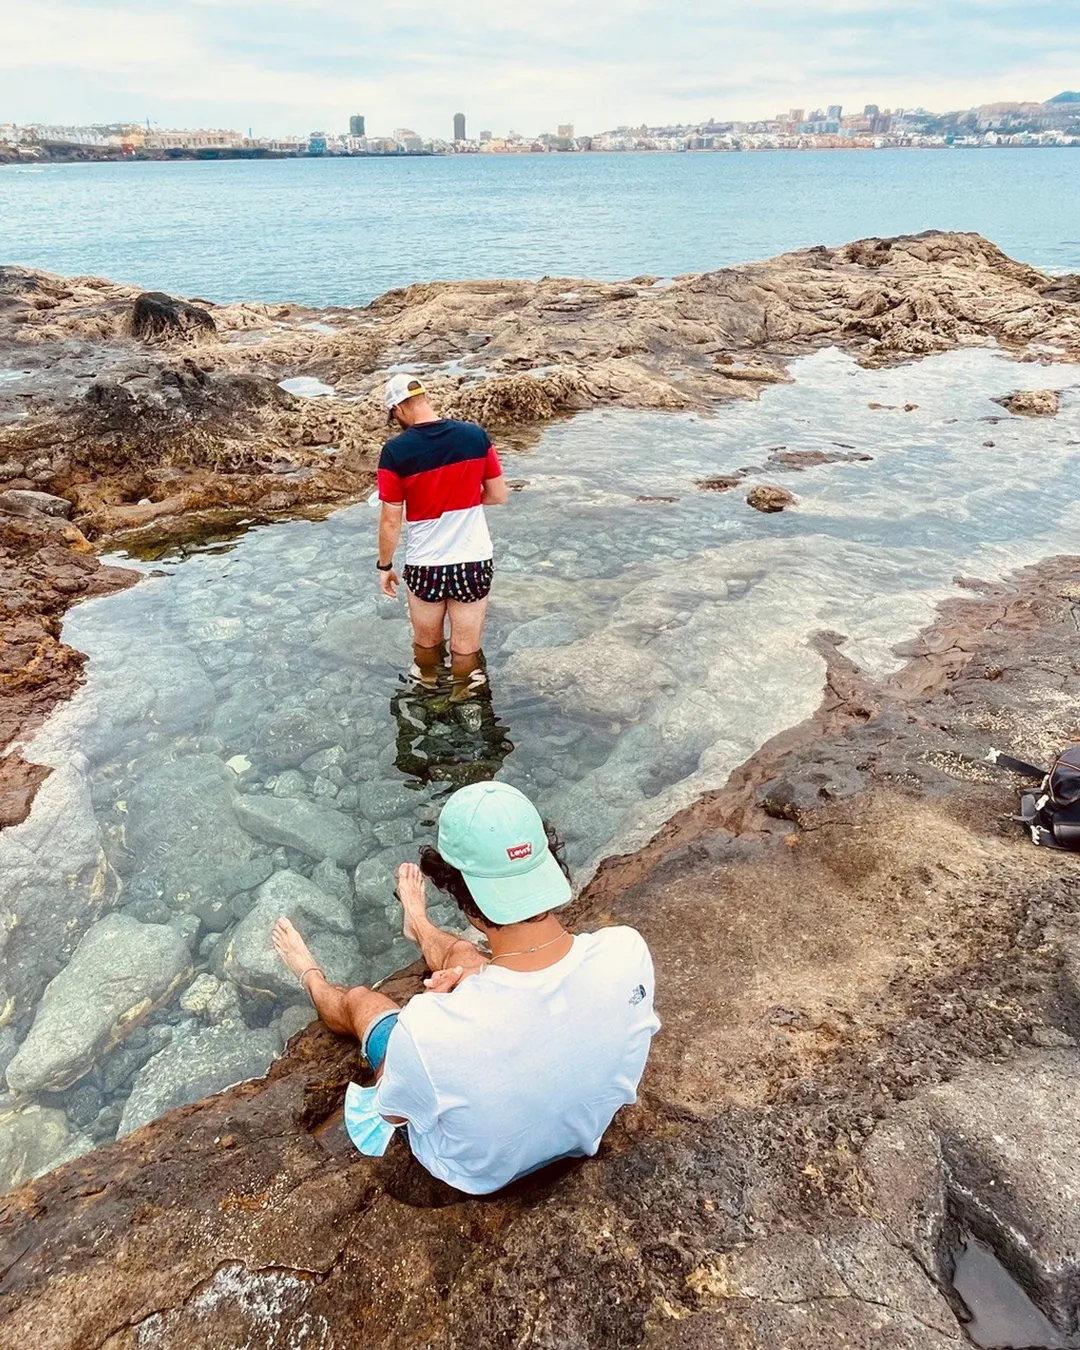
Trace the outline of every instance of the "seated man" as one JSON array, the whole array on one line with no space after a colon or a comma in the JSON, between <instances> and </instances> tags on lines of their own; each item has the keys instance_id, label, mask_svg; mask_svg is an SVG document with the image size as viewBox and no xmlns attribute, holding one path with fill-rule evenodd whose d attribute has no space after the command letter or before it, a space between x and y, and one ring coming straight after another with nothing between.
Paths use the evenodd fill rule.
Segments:
<instances>
[{"instance_id":1,"label":"seated man","mask_svg":"<svg viewBox=\"0 0 1080 1350\"><path fill-rule=\"evenodd\" d=\"M336 1032L356 1035L379 1082L375 1102L384 1119L406 1125L413 1154L435 1176L464 1192L484 1195L558 1158L593 1155L619 1106L634 1101L658 1019L653 1010L653 968L648 949L636 930L619 926L576 936L565 929L553 911L570 900L570 887L538 812L518 790L504 783L484 782L461 788L448 799L439 820L438 849L422 849L421 867L406 862L397 873L406 935L418 944L431 971L426 992L399 1009L388 997L368 989L329 985L295 928L283 917L274 929L274 946L310 994L321 1018ZM471 942L436 929L426 916L424 873L456 900L466 918L486 937L491 955L485 958Z\"/></svg>"}]
</instances>

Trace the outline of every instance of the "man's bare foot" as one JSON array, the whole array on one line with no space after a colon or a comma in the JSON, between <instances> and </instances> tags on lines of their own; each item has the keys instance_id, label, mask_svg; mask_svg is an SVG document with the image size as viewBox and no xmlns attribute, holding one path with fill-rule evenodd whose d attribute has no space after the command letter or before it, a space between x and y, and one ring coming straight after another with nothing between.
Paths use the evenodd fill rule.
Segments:
<instances>
[{"instance_id":1,"label":"man's bare foot","mask_svg":"<svg viewBox=\"0 0 1080 1350\"><path fill-rule=\"evenodd\" d=\"M415 863L402 863L397 870L397 894L403 909L403 934L405 938L419 945L417 922L426 920L426 882L420 869Z\"/></svg>"},{"instance_id":2,"label":"man's bare foot","mask_svg":"<svg viewBox=\"0 0 1080 1350\"><path fill-rule=\"evenodd\" d=\"M274 949L292 972L299 978L307 971L313 969L320 969L308 946L289 919L283 916L276 923L273 928L271 938Z\"/></svg>"}]
</instances>

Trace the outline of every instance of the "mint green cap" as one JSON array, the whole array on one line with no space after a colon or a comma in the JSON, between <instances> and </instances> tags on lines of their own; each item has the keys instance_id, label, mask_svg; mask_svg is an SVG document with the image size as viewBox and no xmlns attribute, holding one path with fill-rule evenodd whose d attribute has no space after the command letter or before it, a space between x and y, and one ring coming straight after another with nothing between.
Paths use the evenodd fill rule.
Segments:
<instances>
[{"instance_id":1,"label":"mint green cap","mask_svg":"<svg viewBox=\"0 0 1080 1350\"><path fill-rule=\"evenodd\" d=\"M492 922L503 924L519 922L569 902L572 888L550 850L542 818L527 797L509 784L489 781L464 786L452 794L440 812L437 849L443 858L461 871L477 905Z\"/></svg>"}]
</instances>

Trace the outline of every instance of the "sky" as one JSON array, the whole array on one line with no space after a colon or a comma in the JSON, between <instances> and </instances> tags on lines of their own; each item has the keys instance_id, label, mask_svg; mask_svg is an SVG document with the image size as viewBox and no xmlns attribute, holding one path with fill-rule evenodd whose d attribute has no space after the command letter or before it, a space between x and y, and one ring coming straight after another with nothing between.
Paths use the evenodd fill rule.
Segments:
<instances>
[{"instance_id":1,"label":"sky","mask_svg":"<svg viewBox=\"0 0 1080 1350\"><path fill-rule=\"evenodd\" d=\"M364 113L369 135L407 126L424 136L450 137L454 112L466 113L468 131L539 133L571 121L579 135L629 125L766 117L791 107L923 106L941 111L1008 99L1040 100L1080 85L1080 0L766 0L404 0L376 7L360 0L10 0L0 45L0 122L67 124L134 121L169 127L228 127L261 135L347 131L349 114Z\"/></svg>"}]
</instances>

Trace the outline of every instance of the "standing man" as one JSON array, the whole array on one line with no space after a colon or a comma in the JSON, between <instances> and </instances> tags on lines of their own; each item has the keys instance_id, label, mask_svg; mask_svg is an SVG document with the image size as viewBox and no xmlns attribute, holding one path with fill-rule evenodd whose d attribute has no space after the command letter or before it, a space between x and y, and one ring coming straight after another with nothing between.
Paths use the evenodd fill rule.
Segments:
<instances>
[{"instance_id":1,"label":"standing man","mask_svg":"<svg viewBox=\"0 0 1080 1350\"><path fill-rule=\"evenodd\" d=\"M446 620L450 627L452 701L462 701L487 681L481 661L481 638L493 572L492 545L483 507L506 503L508 491L498 457L486 432L478 424L437 417L419 380L399 373L387 381L384 397L389 422L401 430L383 446L378 468L378 490L381 503L378 565L382 593L396 599L399 578L392 565L405 517L408 523L406 558L403 571L414 642L414 677L430 689L436 685L442 660Z\"/></svg>"}]
</instances>

